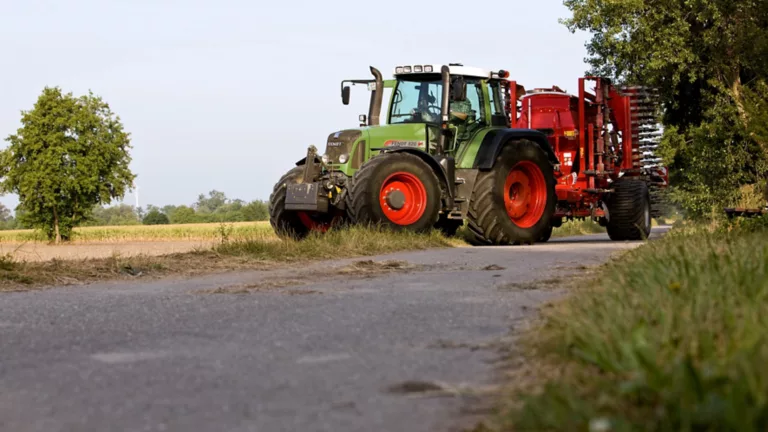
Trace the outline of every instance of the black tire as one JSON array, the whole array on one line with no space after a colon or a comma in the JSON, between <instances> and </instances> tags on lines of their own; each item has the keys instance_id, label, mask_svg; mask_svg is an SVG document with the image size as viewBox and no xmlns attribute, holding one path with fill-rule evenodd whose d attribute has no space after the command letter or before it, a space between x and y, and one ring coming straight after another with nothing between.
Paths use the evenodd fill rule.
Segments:
<instances>
[{"instance_id":1,"label":"black tire","mask_svg":"<svg viewBox=\"0 0 768 432\"><path fill-rule=\"evenodd\" d=\"M304 166L298 166L289 171L276 183L270 196L269 211L270 219L270 223L278 236L299 239L306 237L310 231L301 220L296 212L286 211L285 206L286 192L287 184L292 183L298 183L303 174Z\"/></svg>"},{"instance_id":2,"label":"black tire","mask_svg":"<svg viewBox=\"0 0 768 432\"><path fill-rule=\"evenodd\" d=\"M468 212L469 230L474 238L471 243L477 245L493 245L532 244L540 240L547 229L551 228L552 219L557 201L555 186L554 170L545 153L536 143L526 140L519 140L507 144L496 159L493 169L488 172L479 172L472 195ZM529 226L518 226L508 214L505 205L505 194L510 193L504 189L508 175L515 166L522 162L530 162L542 172L547 197L543 202L543 212L537 222Z\"/></svg>"},{"instance_id":3,"label":"black tire","mask_svg":"<svg viewBox=\"0 0 768 432\"><path fill-rule=\"evenodd\" d=\"M608 215L607 232L612 241L634 241L645 240L650 234L651 228L650 199L647 185L644 181L631 179L621 179L614 184L615 191L607 199Z\"/></svg>"},{"instance_id":4,"label":"black tire","mask_svg":"<svg viewBox=\"0 0 768 432\"><path fill-rule=\"evenodd\" d=\"M376 225L395 230L406 230L418 232L424 232L433 229L437 221L441 203L441 191L438 178L430 167L417 156L405 153L385 153L372 158L364 164L354 175L350 181L347 198L347 210L350 221L355 224L366 225ZM398 223L390 219L385 212L380 201L380 194L382 186L389 177L397 173L406 173L419 181L423 186L425 194L423 204L424 212L415 220L404 219Z\"/></svg>"},{"instance_id":5,"label":"black tire","mask_svg":"<svg viewBox=\"0 0 768 432\"><path fill-rule=\"evenodd\" d=\"M547 228L539 239L540 244L541 243L545 243L549 241L553 232L553 228L550 224L549 228Z\"/></svg>"},{"instance_id":6,"label":"black tire","mask_svg":"<svg viewBox=\"0 0 768 432\"><path fill-rule=\"evenodd\" d=\"M300 240L306 238L313 230L302 219L299 212L285 210L286 186L290 183L299 183L303 176L304 166L297 166L289 171L276 183L270 196L269 209L270 223L277 235L283 238L290 238ZM332 227L337 228L341 228L347 223L345 215L342 213L335 212L326 214L316 213L305 213L305 217L309 218L316 227L322 227L325 229ZM314 231L320 231L319 228Z\"/></svg>"},{"instance_id":7,"label":"black tire","mask_svg":"<svg viewBox=\"0 0 768 432\"><path fill-rule=\"evenodd\" d=\"M441 215L438 221L435 226L435 228L441 231L444 236L449 237L455 237L459 229L464 225L464 221L460 220L448 219L445 215Z\"/></svg>"}]
</instances>

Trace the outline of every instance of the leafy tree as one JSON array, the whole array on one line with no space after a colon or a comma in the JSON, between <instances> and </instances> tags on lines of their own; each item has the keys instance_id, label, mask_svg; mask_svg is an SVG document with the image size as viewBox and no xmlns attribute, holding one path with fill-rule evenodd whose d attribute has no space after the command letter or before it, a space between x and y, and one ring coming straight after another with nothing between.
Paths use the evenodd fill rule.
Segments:
<instances>
[{"instance_id":1,"label":"leafy tree","mask_svg":"<svg viewBox=\"0 0 768 432\"><path fill-rule=\"evenodd\" d=\"M169 217L171 223L176 224L182 224L197 223L200 221L198 217L195 213L195 210L189 207L185 206L179 206L174 209L173 213Z\"/></svg>"},{"instance_id":2,"label":"leafy tree","mask_svg":"<svg viewBox=\"0 0 768 432\"><path fill-rule=\"evenodd\" d=\"M269 216L268 203L260 200L256 200L249 203L243 207L243 213L245 220L250 221L259 221L268 220Z\"/></svg>"},{"instance_id":3,"label":"leafy tree","mask_svg":"<svg viewBox=\"0 0 768 432\"><path fill-rule=\"evenodd\" d=\"M101 206L95 206L90 217L83 225L92 226L114 226L137 225L141 223L134 207L126 204L119 204L119 205L107 207Z\"/></svg>"},{"instance_id":4,"label":"leafy tree","mask_svg":"<svg viewBox=\"0 0 768 432\"><path fill-rule=\"evenodd\" d=\"M670 166L677 199L691 215L704 215L713 208L739 202L744 185L760 184L767 173L768 137L765 128L768 69L768 0L565 0L565 4L574 14L563 22L571 31L582 30L593 33L587 45L591 73L613 77L620 83L647 85L659 88L664 108L665 133L663 151Z\"/></svg>"},{"instance_id":5,"label":"leafy tree","mask_svg":"<svg viewBox=\"0 0 768 432\"><path fill-rule=\"evenodd\" d=\"M4 204L0 203L0 222L6 222L12 218L10 209L7 208Z\"/></svg>"},{"instance_id":6,"label":"leafy tree","mask_svg":"<svg viewBox=\"0 0 768 432\"><path fill-rule=\"evenodd\" d=\"M87 220L95 205L108 204L114 199L122 198L136 177L129 169L130 157L128 151L130 147L129 134L125 132L119 118L113 114L108 104L92 93L79 97L64 93L58 88L45 87L31 111L22 112L22 128L8 137L9 147L0 153L0 191L17 193L20 203L17 209L23 214L24 222L33 227L42 229L49 239L59 242L70 238L72 228Z\"/></svg>"},{"instance_id":7,"label":"leafy tree","mask_svg":"<svg viewBox=\"0 0 768 432\"><path fill-rule=\"evenodd\" d=\"M154 225L169 224L170 221L167 215L161 212L158 209L154 208L148 212L142 221L144 225Z\"/></svg>"},{"instance_id":8,"label":"leafy tree","mask_svg":"<svg viewBox=\"0 0 768 432\"><path fill-rule=\"evenodd\" d=\"M171 221L175 220L174 219L174 213L178 207L173 205L166 205L161 208L160 211L168 216ZM147 211L151 211L154 206L148 206Z\"/></svg>"},{"instance_id":9,"label":"leafy tree","mask_svg":"<svg viewBox=\"0 0 768 432\"><path fill-rule=\"evenodd\" d=\"M212 213L228 203L228 200L226 196L223 192L213 190L209 192L208 196L207 198L204 194L200 194L197 201L193 207L198 211L204 213Z\"/></svg>"}]
</instances>

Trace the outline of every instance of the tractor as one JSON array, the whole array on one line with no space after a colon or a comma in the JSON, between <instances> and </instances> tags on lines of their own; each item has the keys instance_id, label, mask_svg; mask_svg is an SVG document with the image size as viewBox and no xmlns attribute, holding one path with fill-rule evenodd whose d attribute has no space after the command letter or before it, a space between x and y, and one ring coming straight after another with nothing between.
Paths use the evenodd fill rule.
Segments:
<instances>
[{"instance_id":1,"label":"tractor","mask_svg":"<svg viewBox=\"0 0 768 432\"><path fill-rule=\"evenodd\" d=\"M507 70L489 71L454 63L446 65L411 65L395 67L394 79L384 81L378 69L370 67L374 79L341 81L341 103L349 104L350 85L365 84L370 92L369 114L360 116L360 127L330 133L322 155L314 146L276 184L270 198L270 222L278 235L302 239L312 232L324 232L333 227L355 223L422 232L437 228L450 237L466 222L470 242L476 245L530 244L548 241L554 228L566 220L590 218L606 227L612 240L640 240L650 233L650 221L666 183L666 171L654 154L660 133L654 121L655 100L652 90L640 88L617 89L605 78L581 77L578 97L555 87L529 91L510 78ZM391 90L385 124L379 126L385 88ZM586 81L595 81L594 94L585 90Z\"/></svg>"},{"instance_id":2,"label":"tractor","mask_svg":"<svg viewBox=\"0 0 768 432\"><path fill-rule=\"evenodd\" d=\"M348 224L375 225L397 230L424 232L435 228L453 236L466 220L474 243L492 245L538 242L550 231L556 204L555 168L560 163L544 132L516 127L517 103L526 90L510 79L508 70L489 71L454 63L446 65L409 65L396 67L393 80L384 80L376 68L370 67L373 79L342 81L341 94L344 105L349 103L351 85L366 84L370 92L369 115L360 116L361 127L342 130L329 134L323 155L312 145L305 156L276 183L270 198L270 222L277 233L284 237L303 238L313 231L324 232L333 227ZM384 94L386 88L392 89L384 124L379 126Z\"/></svg>"}]
</instances>

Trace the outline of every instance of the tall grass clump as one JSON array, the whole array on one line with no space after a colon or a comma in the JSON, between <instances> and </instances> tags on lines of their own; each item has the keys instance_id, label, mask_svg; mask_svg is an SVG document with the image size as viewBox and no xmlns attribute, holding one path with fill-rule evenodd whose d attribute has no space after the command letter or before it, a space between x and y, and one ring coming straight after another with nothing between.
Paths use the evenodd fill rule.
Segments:
<instances>
[{"instance_id":1,"label":"tall grass clump","mask_svg":"<svg viewBox=\"0 0 768 432\"><path fill-rule=\"evenodd\" d=\"M430 248L449 247L456 244L457 240L449 240L436 231L424 235L410 232L393 232L385 229L354 226L346 229L333 230L323 234L313 234L302 240L278 239L272 234L256 235L223 243L215 247L215 251L221 254L268 260L288 261L314 259L329 259L373 255L408 250L421 250Z\"/></svg>"},{"instance_id":2,"label":"tall grass clump","mask_svg":"<svg viewBox=\"0 0 768 432\"><path fill-rule=\"evenodd\" d=\"M717 228L684 228L670 232L666 237L646 244L606 266L593 282L544 314L542 326L526 336L524 344L530 354L539 386L523 389L512 408L501 416L501 430L568 431L768 431L768 219L757 219Z\"/></svg>"}]
</instances>

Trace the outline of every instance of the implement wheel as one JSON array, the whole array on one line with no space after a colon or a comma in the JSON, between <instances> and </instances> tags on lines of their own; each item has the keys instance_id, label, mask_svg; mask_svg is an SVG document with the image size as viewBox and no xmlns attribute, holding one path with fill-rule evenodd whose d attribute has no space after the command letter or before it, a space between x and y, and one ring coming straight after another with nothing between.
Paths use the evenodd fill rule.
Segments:
<instances>
[{"instance_id":1,"label":"implement wheel","mask_svg":"<svg viewBox=\"0 0 768 432\"><path fill-rule=\"evenodd\" d=\"M608 199L607 203L609 212L608 213L607 231L610 238L615 241L636 241L645 240L651 233L651 215L649 191L647 185L644 181L625 178L616 182L614 186L615 190Z\"/></svg>"},{"instance_id":2,"label":"implement wheel","mask_svg":"<svg viewBox=\"0 0 768 432\"><path fill-rule=\"evenodd\" d=\"M313 232L325 233L333 227L338 227L344 224L346 216L342 213L333 213L323 214L314 212L294 211L285 210L286 188L288 183L299 183L303 176L304 166L298 166L285 174L276 184L270 197L269 209L270 223L277 235L284 238L303 239Z\"/></svg>"},{"instance_id":3,"label":"implement wheel","mask_svg":"<svg viewBox=\"0 0 768 432\"><path fill-rule=\"evenodd\" d=\"M546 155L537 144L527 140L519 140L506 145L497 158L492 170L478 174L468 212L469 228L475 238L474 244L504 245L517 244L532 244L543 240L551 228L551 220L554 213L556 203L555 182L553 169Z\"/></svg>"},{"instance_id":4,"label":"implement wheel","mask_svg":"<svg viewBox=\"0 0 768 432\"><path fill-rule=\"evenodd\" d=\"M347 197L347 209L350 220L354 223L364 225L378 225L396 230L409 230L419 232L424 232L432 228L437 221L440 204L440 190L438 178L429 166L418 157L405 153L392 153L375 156L363 165L353 176Z\"/></svg>"}]
</instances>

